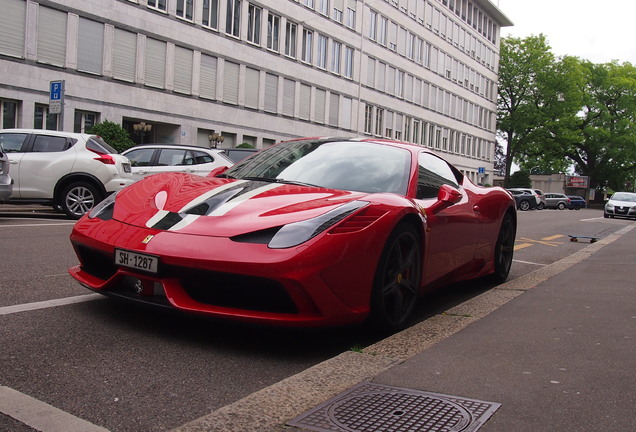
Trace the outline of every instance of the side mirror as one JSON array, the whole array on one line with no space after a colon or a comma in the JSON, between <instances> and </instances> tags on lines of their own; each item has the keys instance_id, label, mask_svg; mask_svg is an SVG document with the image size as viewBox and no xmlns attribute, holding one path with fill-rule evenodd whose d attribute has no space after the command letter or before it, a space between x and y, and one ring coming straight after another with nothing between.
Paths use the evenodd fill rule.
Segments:
<instances>
[{"instance_id":1,"label":"side mirror","mask_svg":"<svg viewBox=\"0 0 636 432\"><path fill-rule=\"evenodd\" d=\"M462 193L458 189L446 184L444 184L439 190L436 203L430 208L433 213L436 213L461 201L462 197Z\"/></svg>"}]
</instances>

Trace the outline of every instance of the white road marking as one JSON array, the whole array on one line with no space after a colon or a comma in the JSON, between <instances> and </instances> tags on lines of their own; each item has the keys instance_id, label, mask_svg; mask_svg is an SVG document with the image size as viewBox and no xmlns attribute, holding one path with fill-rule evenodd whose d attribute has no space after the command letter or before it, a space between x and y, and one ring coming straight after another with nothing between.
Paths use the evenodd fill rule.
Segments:
<instances>
[{"instance_id":1,"label":"white road marking","mask_svg":"<svg viewBox=\"0 0 636 432\"><path fill-rule=\"evenodd\" d=\"M540 266L545 266L546 264L537 263L525 261L519 260L514 260L513 258L513 262L521 263L524 264L528 264Z\"/></svg>"},{"instance_id":2,"label":"white road marking","mask_svg":"<svg viewBox=\"0 0 636 432\"><path fill-rule=\"evenodd\" d=\"M32 224L24 224L4 225L0 225L0 228L17 227L38 227L43 226L41 227L52 226L60 226L75 225L75 223L70 223L66 222L68 223L54 223Z\"/></svg>"},{"instance_id":3,"label":"white road marking","mask_svg":"<svg viewBox=\"0 0 636 432\"><path fill-rule=\"evenodd\" d=\"M96 293L83 295L44 301L16 305L0 307L0 315L5 315L27 311L49 308L84 302L91 301L104 298L104 296Z\"/></svg>"},{"instance_id":4,"label":"white road marking","mask_svg":"<svg viewBox=\"0 0 636 432\"><path fill-rule=\"evenodd\" d=\"M0 412L1 412L41 432L109 432L108 430L65 412L61 410L27 395L5 386L0 386Z\"/></svg>"}]
</instances>

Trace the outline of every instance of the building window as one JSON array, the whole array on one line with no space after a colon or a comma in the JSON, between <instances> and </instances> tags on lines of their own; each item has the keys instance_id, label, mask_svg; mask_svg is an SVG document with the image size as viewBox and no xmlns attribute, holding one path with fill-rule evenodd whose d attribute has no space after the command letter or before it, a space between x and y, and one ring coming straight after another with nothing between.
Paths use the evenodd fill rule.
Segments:
<instances>
[{"instance_id":1,"label":"building window","mask_svg":"<svg viewBox=\"0 0 636 432\"><path fill-rule=\"evenodd\" d=\"M236 37L240 37L240 20L241 0L227 0L226 27L226 34Z\"/></svg>"},{"instance_id":2,"label":"building window","mask_svg":"<svg viewBox=\"0 0 636 432\"><path fill-rule=\"evenodd\" d=\"M342 23L343 19L343 11L337 7L334 7L333 11L333 15L332 18L336 21L340 23Z\"/></svg>"},{"instance_id":3,"label":"building window","mask_svg":"<svg viewBox=\"0 0 636 432\"><path fill-rule=\"evenodd\" d=\"M351 8L347 8L346 22L346 26L351 28L355 28L355 24L356 12L355 10Z\"/></svg>"},{"instance_id":4,"label":"building window","mask_svg":"<svg viewBox=\"0 0 636 432\"><path fill-rule=\"evenodd\" d=\"M115 28L113 50L113 78L129 82L135 82L136 74L137 34L120 29Z\"/></svg>"},{"instance_id":5,"label":"building window","mask_svg":"<svg viewBox=\"0 0 636 432\"><path fill-rule=\"evenodd\" d=\"M378 41L381 45L385 46L387 45L388 23L388 18L387 18L383 16L380 18L379 39Z\"/></svg>"},{"instance_id":6,"label":"building window","mask_svg":"<svg viewBox=\"0 0 636 432\"><path fill-rule=\"evenodd\" d=\"M326 66L327 58L327 49L328 37L319 33L317 44L317 59L316 66L322 69L326 69L327 65Z\"/></svg>"},{"instance_id":7,"label":"building window","mask_svg":"<svg viewBox=\"0 0 636 432\"><path fill-rule=\"evenodd\" d=\"M369 14L369 33L368 35L370 39L376 41L377 39L377 20L378 16L377 12L376 12L372 10Z\"/></svg>"},{"instance_id":8,"label":"building window","mask_svg":"<svg viewBox=\"0 0 636 432\"><path fill-rule=\"evenodd\" d=\"M279 52L279 45L280 23L280 17L269 12L268 15L268 23L267 44L267 48L274 51Z\"/></svg>"},{"instance_id":9,"label":"building window","mask_svg":"<svg viewBox=\"0 0 636 432\"><path fill-rule=\"evenodd\" d=\"M100 23L80 17L79 19L78 34L77 57L77 68L79 71L88 72L101 75L102 71L104 28L104 24Z\"/></svg>"},{"instance_id":10,"label":"building window","mask_svg":"<svg viewBox=\"0 0 636 432\"><path fill-rule=\"evenodd\" d=\"M0 129L15 128L17 125L17 103L12 101L0 100Z\"/></svg>"},{"instance_id":11,"label":"building window","mask_svg":"<svg viewBox=\"0 0 636 432\"><path fill-rule=\"evenodd\" d=\"M203 4L202 25L214 29L218 29L218 0L203 0Z\"/></svg>"},{"instance_id":12,"label":"building window","mask_svg":"<svg viewBox=\"0 0 636 432\"><path fill-rule=\"evenodd\" d=\"M307 7L313 10L314 8L314 0L303 0L302 3Z\"/></svg>"},{"instance_id":13,"label":"building window","mask_svg":"<svg viewBox=\"0 0 636 432\"><path fill-rule=\"evenodd\" d=\"M276 75L267 73L265 79L264 104L264 109L266 112L277 113L278 107L278 87L279 77Z\"/></svg>"},{"instance_id":14,"label":"building window","mask_svg":"<svg viewBox=\"0 0 636 432\"><path fill-rule=\"evenodd\" d=\"M166 12L167 8L167 0L148 0L148 6L149 8L158 10L164 12Z\"/></svg>"},{"instance_id":15,"label":"building window","mask_svg":"<svg viewBox=\"0 0 636 432\"><path fill-rule=\"evenodd\" d=\"M290 56L288 57L296 58L296 48L297 28L297 24L288 21L286 24L285 47L285 55Z\"/></svg>"},{"instance_id":16,"label":"building window","mask_svg":"<svg viewBox=\"0 0 636 432\"><path fill-rule=\"evenodd\" d=\"M329 10L329 0L318 0L318 12L324 15L328 16Z\"/></svg>"},{"instance_id":17,"label":"building window","mask_svg":"<svg viewBox=\"0 0 636 432\"><path fill-rule=\"evenodd\" d=\"M57 114L48 114L48 106L36 104L34 114L34 129L38 129L57 130L58 116Z\"/></svg>"},{"instance_id":18,"label":"building window","mask_svg":"<svg viewBox=\"0 0 636 432\"><path fill-rule=\"evenodd\" d=\"M341 60L341 54L342 44L339 42L333 41L332 45L331 66L331 72L338 74L340 74Z\"/></svg>"},{"instance_id":19,"label":"building window","mask_svg":"<svg viewBox=\"0 0 636 432\"><path fill-rule=\"evenodd\" d=\"M247 37L249 41L257 45L260 45L261 23L262 9L252 4L249 4L248 9L248 32Z\"/></svg>"},{"instance_id":20,"label":"building window","mask_svg":"<svg viewBox=\"0 0 636 432\"><path fill-rule=\"evenodd\" d=\"M189 21L193 21L193 0L177 0L176 9L176 16L184 19Z\"/></svg>"},{"instance_id":21,"label":"building window","mask_svg":"<svg viewBox=\"0 0 636 432\"><path fill-rule=\"evenodd\" d=\"M382 136L383 127L383 123L384 109L382 108L377 108L376 110L375 125L375 135L378 136Z\"/></svg>"},{"instance_id":22,"label":"building window","mask_svg":"<svg viewBox=\"0 0 636 432\"><path fill-rule=\"evenodd\" d=\"M373 106L365 103L364 129L364 133L369 134L373 133L372 132L372 124Z\"/></svg>"},{"instance_id":23,"label":"building window","mask_svg":"<svg viewBox=\"0 0 636 432\"><path fill-rule=\"evenodd\" d=\"M303 29L303 36L302 55L301 60L307 63L312 63L313 38L313 32L307 29Z\"/></svg>"},{"instance_id":24,"label":"building window","mask_svg":"<svg viewBox=\"0 0 636 432\"><path fill-rule=\"evenodd\" d=\"M65 66L66 54L67 26L67 21L68 13L45 7L38 7L38 14L37 45L37 61L43 63L63 67Z\"/></svg>"},{"instance_id":25,"label":"building window","mask_svg":"<svg viewBox=\"0 0 636 432\"><path fill-rule=\"evenodd\" d=\"M347 78L353 78L353 67L354 49L350 47L345 47L344 71L344 76Z\"/></svg>"},{"instance_id":26,"label":"building window","mask_svg":"<svg viewBox=\"0 0 636 432\"><path fill-rule=\"evenodd\" d=\"M74 133L87 133L97 122L97 113L75 110L74 119Z\"/></svg>"}]
</instances>

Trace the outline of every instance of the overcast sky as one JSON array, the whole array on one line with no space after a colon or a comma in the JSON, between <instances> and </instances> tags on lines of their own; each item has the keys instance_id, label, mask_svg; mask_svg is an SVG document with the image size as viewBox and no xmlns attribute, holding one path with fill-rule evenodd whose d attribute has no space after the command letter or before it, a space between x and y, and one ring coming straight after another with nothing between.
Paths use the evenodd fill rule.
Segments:
<instances>
[{"instance_id":1,"label":"overcast sky","mask_svg":"<svg viewBox=\"0 0 636 432\"><path fill-rule=\"evenodd\" d=\"M619 63L628 62L636 66L636 0L489 0L494 4L516 25L500 29L502 37L510 35L522 38L543 33L556 56L570 55L589 60L595 63L603 63L618 59Z\"/></svg>"}]
</instances>

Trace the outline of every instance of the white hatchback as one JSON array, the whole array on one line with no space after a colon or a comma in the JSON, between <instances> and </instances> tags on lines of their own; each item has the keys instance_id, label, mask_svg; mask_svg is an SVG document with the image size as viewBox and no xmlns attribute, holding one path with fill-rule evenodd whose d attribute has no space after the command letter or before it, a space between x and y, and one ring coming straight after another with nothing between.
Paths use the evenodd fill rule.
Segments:
<instances>
[{"instance_id":1,"label":"white hatchback","mask_svg":"<svg viewBox=\"0 0 636 432\"><path fill-rule=\"evenodd\" d=\"M12 194L8 203L16 204L37 203L49 205L62 210L71 218L78 219L109 194L117 191L134 182L128 159L121 155L98 136L94 135L35 129L2 129L0 133L0 142L9 159L11 176L14 181Z\"/></svg>"},{"instance_id":2,"label":"white hatchback","mask_svg":"<svg viewBox=\"0 0 636 432\"><path fill-rule=\"evenodd\" d=\"M202 147L165 144L147 144L133 147L122 152L130 161L132 168L132 175L135 180L154 174L166 172L183 172L202 176L206 176L213 170L220 167L229 167L235 165L233 161L225 155L224 151L219 149L207 149Z\"/></svg>"}]
</instances>

